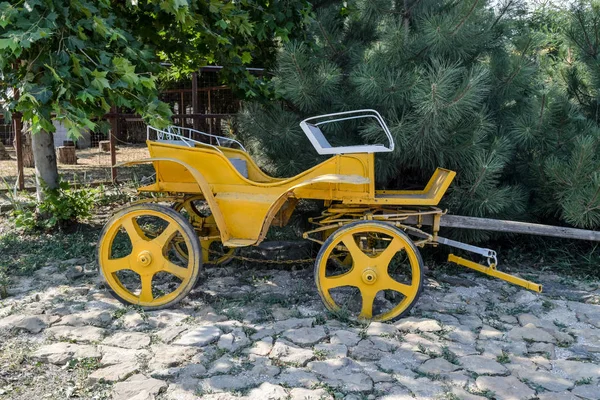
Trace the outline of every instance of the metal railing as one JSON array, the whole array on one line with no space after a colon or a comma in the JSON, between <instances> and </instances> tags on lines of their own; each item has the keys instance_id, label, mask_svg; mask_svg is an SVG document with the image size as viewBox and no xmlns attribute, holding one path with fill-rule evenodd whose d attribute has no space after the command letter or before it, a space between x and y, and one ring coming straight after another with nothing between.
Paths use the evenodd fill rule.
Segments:
<instances>
[{"instance_id":1,"label":"metal railing","mask_svg":"<svg viewBox=\"0 0 600 400\"><path fill-rule=\"evenodd\" d=\"M150 126L147 127L147 139L152 141L151 134L152 131L156 133L156 140L162 141L175 142L181 142L184 146L193 147L197 144L209 146L214 148L221 147L225 147L234 148L236 145L241 151L246 151L245 147L237 140L207 133L190 128L174 126L168 126L164 131Z\"/></svg>"}]
</instances>

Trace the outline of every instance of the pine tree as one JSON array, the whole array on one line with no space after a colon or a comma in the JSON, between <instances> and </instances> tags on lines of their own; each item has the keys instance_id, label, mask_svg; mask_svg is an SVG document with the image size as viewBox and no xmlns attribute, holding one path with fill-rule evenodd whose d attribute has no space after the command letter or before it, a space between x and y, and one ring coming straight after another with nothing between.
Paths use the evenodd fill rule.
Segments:
<instances>
[{"instance_id":1,"label":"pine tree","mask_svg":"<svg viewBox=\"0 0 600 400\"><path fill-rule=\"evenodd\" d=\"M600 134L598 108L600 97L600 66L596 58L600 48L599 40L589 41L600 34L599 18L600 8L598 3L582 2L570 10L563 8L545 8L532 15L531 24L537 31L547 55L543 58L536 85L532 85L532 90L537 92L524 107L519 117L514 119L510 132L517 145L515 168L521 181L529 188L531 196L530 208L540 216L585 228L598 228L600 223Z\"/></svg>"},{"instance_id":2,"label":"pine tree","mask_svg":"<svg viewBox=\"0 0 600 400\"><path fill-rule=\"evenodd\" d=\"M600 224L596 217L579 217L588 203L581 196L594 201L598 182L589 179L590 164L579 164L578 160L595 160L595 154L589 152L597 126L571 100L565 89L550 72L547 52L555 38L536 29L518 2L509 0L502 4L483 0L368 0L317 2L307 41L290 43L281 50L272 83L280 99L278 104L247 103L240 117L241 134L271 173L281 176L293 175L321 161L298 126L299 120L313 115L371 107L382 113L396 142L396 149L392 154L377 154L376 178L380 188L410 188L422 186L437 166L456 170L458 175L443 203L454 213L493 218L528 219L558 215L563 221L579 226L594 227ZM325 127L324 132L333 146L363 143L381 143L382 133L371 124L354 121ZM566 168L579 168L572 174L558 174Z\"/></svg>"}]
</instances>

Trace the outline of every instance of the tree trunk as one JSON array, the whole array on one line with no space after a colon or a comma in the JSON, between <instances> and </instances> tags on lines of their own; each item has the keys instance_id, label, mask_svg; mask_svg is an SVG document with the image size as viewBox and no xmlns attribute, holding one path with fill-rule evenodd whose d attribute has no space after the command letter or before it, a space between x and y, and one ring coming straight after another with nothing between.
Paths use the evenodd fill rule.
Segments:
<instances>
[{"instance_id":1,"label":"tree trunk","mask_svg":"<svg viewBox=\"0 0 600 400\"><path fill-rule=\"evenodd\" d=\"M11 160L11 158L7 151L6 150L3 143L0 140L0 160Z\"/></svg>"},{"instance_id":2,"label":"tree trunk","mask_svg":"<svg viewBox=\"0 0 600 400\"><path fill-rule=\"evenodd\" d=\"M36 177L36 184L37 198L40 203L44 199L43 187L47 187L49 189L54 189L58 188L58 184L59 178L58 173L57 162L52 133L41 131L39 133L32 135L32 147L35 165Z\"/></svg>"}]
</instances>

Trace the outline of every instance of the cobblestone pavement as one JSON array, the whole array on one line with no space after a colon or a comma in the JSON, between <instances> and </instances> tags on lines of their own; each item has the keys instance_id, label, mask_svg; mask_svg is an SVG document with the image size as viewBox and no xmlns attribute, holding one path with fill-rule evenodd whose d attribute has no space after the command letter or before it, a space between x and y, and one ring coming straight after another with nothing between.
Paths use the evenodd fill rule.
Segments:
<instances>
[{"instance_id":1,"label":"cobblestone pavement","mask_svg":"<svg viewBox=\"0 0 600 400\"><path fill-rule=\"evenodd\" d=\"M33 276L15 281L8 298L0 302L0 399L66 398L161 399L334 399L485 399L600 399L600 284L547 275L527 276L544 284L545 294L540 295L472 273L456 275L436 274L427 278L425 290L411 316L395 322L363 325L337 319L326 313L317 295L310 268L295 271L258 269L210 268L204 271L203 284L174 309L146 312L119 304L101 287L89 260L79 259L42 267Z\"/></svg>"}]
</instances>

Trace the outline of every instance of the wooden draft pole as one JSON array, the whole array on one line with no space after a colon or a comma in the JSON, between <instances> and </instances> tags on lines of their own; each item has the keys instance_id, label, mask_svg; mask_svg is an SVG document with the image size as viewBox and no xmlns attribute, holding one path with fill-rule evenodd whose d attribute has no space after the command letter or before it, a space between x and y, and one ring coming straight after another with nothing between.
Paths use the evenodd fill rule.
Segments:
<instances>
[{"instance_id":1,"label":"wooden draft pole","mask_svg":"<svg viewBox=\"0 0 600 400\"><path fill-rule=\"evenodd\" d=\"M13 131L15 135L15 141L17 164L18 186L19 190L25 190L24 175L23 153L22 148L22 121L20 112L13 114ZM14 88L13 91L15 101L18 101L20 95L18 89Z\"/></svg>"},{"instance_id":2,"label":"wooden draft pole","mask_svg":"<svg viewBox=\"0 0 600 400\"><path fill-rule=\"evenodd\" d=\"M490 231L519 234L525 234L591 241L600 242L600 231L596 231L565 227L522 222L473 217L444 214L440 217L439 226L443 227L465 229ZM404 221L409 224L434 225L434 219L432 215L423 215L420 219L416 216L410 216Z\"/></svg>"},{"instance_id":3,"label":"wooden draft pole","mask_svg":"<svg viewBox=\"0 0 600 400\"><path fill-rule=\"evenodd\" d=\"M111 172L111 179L114 184L117 180L117 170L115 166L116 162L116 141L115 141L119 126L119 123L116 105L111 108L111 113L110 122L111 126L109 139L110 143Z\"/></svg>"},{"instance_id":4,"label":"wooden draft pole","mask_svg":"<svg viewBox=\"0 0 600 400\"><path fill-rule=\"evenodd\" d=\"M443 215L440 220L440 226L445 227L482 230L511 233L536 235L554 237L593 241L600 241L600 231L596 231L573 228L512 221L490 219L452 215Z\"/></svg>"}]
</instances>

